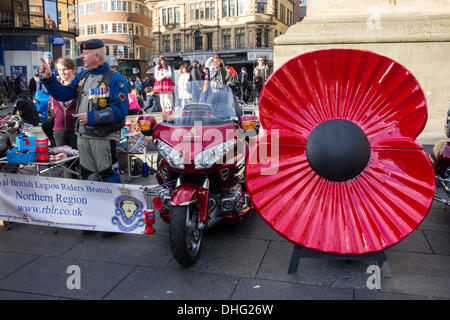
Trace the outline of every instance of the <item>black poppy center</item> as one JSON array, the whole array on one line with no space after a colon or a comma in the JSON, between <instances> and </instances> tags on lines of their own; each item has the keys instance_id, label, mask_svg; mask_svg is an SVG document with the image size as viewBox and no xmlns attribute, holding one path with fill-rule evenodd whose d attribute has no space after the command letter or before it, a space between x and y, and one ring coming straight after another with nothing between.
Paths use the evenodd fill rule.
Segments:
<instances>
[{"instance_id":1,"label":"black poppy center","mask_svg":"<svg viewBox=\"0 0 450 320\"><path fill-rule=\"evenodd\" d=\"M324 178L333 181L347 181L359 175L365 169L370 157L370 145L366 135L359 127L350 121L339 119L333 119L325 122L316 127L310 134L307 141L306 149L306 153L308 161L313 170L319 175Z\"/></svg>"}]
</instances>

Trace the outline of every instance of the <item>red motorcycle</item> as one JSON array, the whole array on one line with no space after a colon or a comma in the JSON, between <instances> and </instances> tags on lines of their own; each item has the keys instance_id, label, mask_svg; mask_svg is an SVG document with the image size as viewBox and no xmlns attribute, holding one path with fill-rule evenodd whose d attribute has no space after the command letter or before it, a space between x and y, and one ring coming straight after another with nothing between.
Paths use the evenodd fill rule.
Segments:
<instances>
[{"instance_id":1,"label":"red motorcycle","mask_svg":"<svg viewBox=\"0 0 450 320\"><path fill-rule=\"evenodd\" d=\"M450 206L450 145L450 141L446 140L439 140L435 145L430 155L430 159L433 164L435 171L437 186L441 186L445 192L446 198L437 195L433 196L436 201L443 203L447 206ZM450 138L450 107L449 109L445 126L445 132L448 138Z\"/></svg>"},{"instance_id":2,"label":"red motorcycle","mask_svg":"<svg viewBox=\"0 0 450 320\"><path fill-rule=\"evenodd\" d=\"M158 150L157 171L156 176L159 184L163 187L154 201L162 219L169 224L169 235L171 250L177 262L187 267L195 263L199 258L202 245L203 232L215 221L224 219L231 223L241 222L248 215L253 207L245 186L245 170L249 140L258 134L259 122L257 116L241 109L230 88L221 84L212 86L208 81L191 81L186 88L176 88L174 95L174 111L158 124L152 115L141 115L138 120L141 131L144 135L153 137L152 141Z\"/></svg>"}]
</instances>

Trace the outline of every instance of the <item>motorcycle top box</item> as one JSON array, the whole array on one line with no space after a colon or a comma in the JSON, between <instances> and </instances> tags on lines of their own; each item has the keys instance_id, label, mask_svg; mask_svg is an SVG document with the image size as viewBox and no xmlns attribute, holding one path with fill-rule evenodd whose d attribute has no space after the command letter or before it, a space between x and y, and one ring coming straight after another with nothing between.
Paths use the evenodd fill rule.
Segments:
<instances>
[{"instance_id":1,"label":"motorcycle top box","mask_svg":"<svg viewBox=\"0 0 450 320\"><path fill-rule=\"evenodd\" d=\"M159 184L165 187L159 192L160 214L163 220L169 224L169 237L172 252L177 262L184 266L189 266L196 262L200 255L204 230L217 221L224 220L232 223L241 222L250 212L252 208L250 199L245 186L245 169L249 140L258 134L259 122L255 115L244 115L231 89L225 85L211 86L210 81L190 81L185 88L175 88L173 113L165 116L164 121L158 124L152 115L141 115L138 120L143 135L151 136L158 151L157 170L156 176Z\"/></svg>"}]
</instances>

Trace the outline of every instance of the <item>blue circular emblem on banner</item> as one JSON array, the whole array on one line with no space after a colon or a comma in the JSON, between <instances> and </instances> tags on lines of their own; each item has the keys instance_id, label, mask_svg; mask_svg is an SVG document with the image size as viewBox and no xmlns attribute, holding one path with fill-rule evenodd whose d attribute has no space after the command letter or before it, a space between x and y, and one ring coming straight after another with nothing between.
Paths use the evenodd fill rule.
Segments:
<instances>
[{"instance_id":1,"label":"blue circular emblem on banner","mask_svg":"<svg viewBox=\"0 0 450 320\"><path fill-rule=\"evenodd\" d=\"M61 46L65 45L65 38L61 36L55 35L50 38L50 43L55 46Z\"/></svg>"}]
</instances>

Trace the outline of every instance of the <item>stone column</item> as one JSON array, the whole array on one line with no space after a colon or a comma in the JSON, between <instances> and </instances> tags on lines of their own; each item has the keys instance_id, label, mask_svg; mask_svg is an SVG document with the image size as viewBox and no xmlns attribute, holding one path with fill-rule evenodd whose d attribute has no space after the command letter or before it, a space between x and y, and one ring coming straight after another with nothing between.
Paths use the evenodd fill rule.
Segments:
<instances>
[{"instance_id":1,"label":"stone column","mask_svg":"<svg viewBox=\"0 0 450 320\"><path fill-rule=\"evenodd\" d=\"M392 6L394 2L382 1L367 1L362 2L378 3L381 9L374 14L369 12L343 15L341 7L330 7L327 15L319 14L319 7L314 8L318 15L310 15L310 10L303 21L291 26L285 34L275 38L274 55L274 70L286 61L302 53L317 50L331 48L349 48L369 50L395 60L412 72L420 84L426 96L428 111L428 119L426 127L419 137L419 141L423 144L433 144L438 140L446 138L443 129L449 105L450 91L450 60L448 56L450 49L450 8L442 7L439 12L436 8L444 1L434 1L422 2L424 11L407 13L405 7L401 8L397 7L395 11L401 11L401 13L388 13L388 6ZM352 1L354 11L360 6L359 2ZM402 0L397 0L395 4L407 3ZM330 1L330 5L337 5L338 1ZM430 10L426 11L425 4ZM412 10L419 8L412 6ZM325 0L323 9L325 13ZM312 7L315 1L311 1ZM411 1L412 5L417 2ZM341 1L348 4L346 0Z\"/></svg>"}]
</instances>

